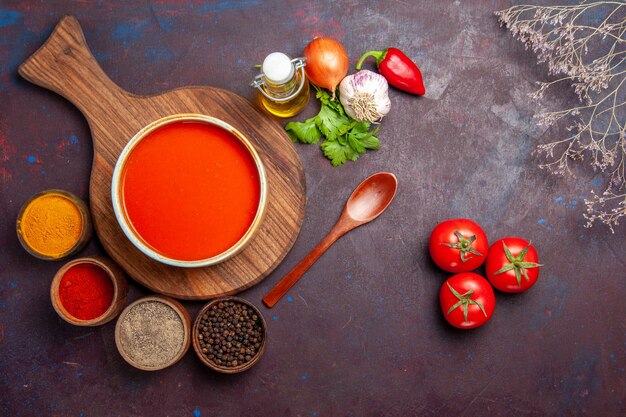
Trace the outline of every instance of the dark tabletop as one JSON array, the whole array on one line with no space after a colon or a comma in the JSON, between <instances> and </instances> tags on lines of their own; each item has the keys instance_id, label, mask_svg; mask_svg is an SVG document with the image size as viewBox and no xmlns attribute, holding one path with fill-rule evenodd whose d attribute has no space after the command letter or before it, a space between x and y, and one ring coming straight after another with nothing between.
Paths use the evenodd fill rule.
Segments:
<instances>
[{"instance_id":1,"label":"dark tabletop","mask_svg":"<svg viewBox=\"0 0 626 417\"><path fill-rule=\"evenodd\" d=\"M535 146L558 132L537 127L531 116L538 110L576 99L569 88L537 105L528 99L535 81L546 77L546 67L536 65L535 56L498 25L492 12L512 5L510 1L258 1L194 1L166 1L2 1L0 7L0 407L4 416L489 416L622 416L626 414L626 347L625 225L612 232L600 225L585 229L583 199L603 189L604 176L582 169L576 178L557 178L538 168L543 159L531 153ZM297 145L306 172L307 210L299 239L282 264L259 285L240 294L261 308L271 332L264 358L250 371L231 377L210 372L190 351L181 362L161 372L140 372L124 362L114 346L114 322L98 328L76 328L60 320L50 304L49 288L53 275L64 262L46 262L31 257L20 246L15 234L15 219L21 205L30 195L46 188L64 188L87 200L92 148L88 124L76 108L56 95L19 78L16 68L43 43L65 13L78 17L89 45L102 68L120 87L138 94L151 94L186 85L212 85L253 98L249 84L265 54L278 50L297 57L311 38L324 34L342 40L353 62L366 50L398 46L421 66L428 93L422 98L391 90L392 110L380 127L381 150L334 169L316 146ZM444 322L438 302L439 286L450 275L436 268L426 251L429 233L438 222L453 217L470 217L481 223L491 241L513 234L533 240L544 266L536 286L521 295L498 294L495 315L487 325L474 331L457 331ZM396 199L379 219L346 235L335 244L273 310L261 306L261 296L298 262L334 224L349 193L364 177L381 170L395 172L400 184ZM79 255L105 255L96 237ZM150 292L131 281L129 302ZM194 318L203 302L183 302ZM315 114L317 106L313 99L298 121Z\"/></svg>"}]
</instances>

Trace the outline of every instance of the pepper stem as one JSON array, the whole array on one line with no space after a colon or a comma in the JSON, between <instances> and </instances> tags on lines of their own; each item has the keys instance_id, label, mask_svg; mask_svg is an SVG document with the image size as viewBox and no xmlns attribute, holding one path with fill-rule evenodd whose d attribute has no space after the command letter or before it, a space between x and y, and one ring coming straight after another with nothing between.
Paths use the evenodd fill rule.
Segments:
<instances>
[{"instance_id":1,"label":"pepper stem","mask_svg":"<svg viewBox=\"0 0 626 417\"><path fill-rule=\"evenodd\" d=\"M360 70L362 65L367 58L371 56L375 58L378 66L385 57L387 52L386 48L385 50L380 51L372 50L374 51L369 51L362 55L358 61L356 65L356 70Z\"/></svg>"}]
</instances>

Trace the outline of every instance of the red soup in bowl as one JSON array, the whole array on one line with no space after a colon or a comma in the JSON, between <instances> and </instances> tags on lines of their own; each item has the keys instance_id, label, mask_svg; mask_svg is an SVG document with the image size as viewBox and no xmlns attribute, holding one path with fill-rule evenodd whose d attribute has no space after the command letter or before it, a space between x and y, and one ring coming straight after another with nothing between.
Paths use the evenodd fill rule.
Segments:
<instances>
[{"instance_id":1,"label":"red soup in bowl","mask_svg":"<svg viewBox=\"0 0 626 417\"><path fill-rule=\"evenodd\" d=\"M159 261L176 266L191 267L210 265L227 259L240 251L251 238L260 222L264 211L267 189L264 168L258 155L248 140L233 127L217 119L200 115L176 115L156 121L140 131L128 144L119 157L113 176L112 195L116 217L125 234L142 252Z\"/></svg>"}]
</instances>

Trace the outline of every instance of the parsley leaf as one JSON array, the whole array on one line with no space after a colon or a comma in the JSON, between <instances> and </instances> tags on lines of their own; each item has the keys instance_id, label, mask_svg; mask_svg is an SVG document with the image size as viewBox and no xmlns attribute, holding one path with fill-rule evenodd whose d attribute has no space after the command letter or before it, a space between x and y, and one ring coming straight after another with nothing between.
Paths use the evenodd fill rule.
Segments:
<instances>
[{"instance_id":1,"label":"parsley leaf","mask_svg":"<svg viewBox=\"0 0 626 417\"><path fill-rule=\"evenodd\" d=\"M318 98L324 106L328 107L335 111L341 115L345 115L345 111L341 103L337 97L334 101L331 98L331 94L327 91L323 89L317 88L316 98Z\"/></svg>"},{"instance_id":2,"label":"parsley leaf","mask_svg":"<svg viewBox=\"0 0 626 417\"><path fill-rule=\"evenodd\" d=\"M351 124L347 116L343 116L328 106L322 104L320 111L316 117L316 125L324 136L329 140L336 140L339 135L341 135L341 127Z\"/></svg>"},{"instance_id":3,"label":"parsley leaf","mask_svg":"<svg viewBox=\"0 0 626 417\"><path fill-rule=\"evenodd\" d=\"M289 122L285 127L285 129L294 143L298 142L307 144L318 143L322 136L322 135L316 125L316 116L303 122Z\"/></svg>"},{"instance_id":4,"label":"parsley leaf","mask_svg":"<svg viewBox=\"0 0 626 417\"><path fill-rule=\"evenodd\" d=\"M353 150L350 146L342 144L336 141L332 141L326 140L321 144L321 148L324 154L327 158L331 160L332 165L336 167L343 164L348 160L356 161L359 157L359 153Z\"/></svg>"},{"instance_id":5,"label":"parsley leaf","mask_svg":"<svg viewBox=\"0 0 626 417\"><path fill-rule=\"evenodd\" d=\"M355 151L359 153L359 154L364 153L366 149L365 148L361 142L359 141L358 136L352 134L348 134L347 137L349 146Z\"/></svg>"},{"instance_id":6,"label":"parsley leaf","mask_svg":"<svg viewBox=\"0 0 626 417\"><path fill-rule=\"evenodd\" d=\"M331 162L333 166L339 166L350 160L355 161L368 150L377 150L380 146L379 139L375 136L380 127L370 130L372 123L356 121L347 115L339 99L332 100L329 91L316 87L317 91L316 96L322 103L318 115L303 122L289 122L284 128L294 142L309 143L317 143L324 137L323 141L320 146L323 153Z\"/></svg>"},{"instance_id":7,"label":"parsley leaf","mask_svg":"<svg viewBox=\"0 0 626 417\"><path fill-rule=\"evenodd\" d=\"M368 131L369 126L364 130L357 130L356 128L351 131L350 134L354 139L354 140L358 140L359 144L366 149L375 150L379 149L380 144L378 138L374 135L378 132L379 128L378 127L372 131Z\"/></svg>"}]
</instances>

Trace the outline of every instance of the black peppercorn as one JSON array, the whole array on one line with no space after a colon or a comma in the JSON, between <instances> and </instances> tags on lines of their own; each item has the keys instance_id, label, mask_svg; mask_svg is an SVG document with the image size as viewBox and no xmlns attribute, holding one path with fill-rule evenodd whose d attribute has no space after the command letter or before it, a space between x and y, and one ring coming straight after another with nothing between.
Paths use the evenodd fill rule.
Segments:
<instances>
[{"instance_id":1,"label":"black peppercorn","mask_svg":"<svg viewBox=\"0 0 626 417\"><path fill-rule=\"evenodd\" d=\"M197 340L201 347L200 352L208 360L222 367L232 368L241 366L253 360L260 350L263 334L262 322L258 314L250 307L237 301L230 301L226 302L219 302L202 315L197 330Z\"/></svg>"}]
</instances>

